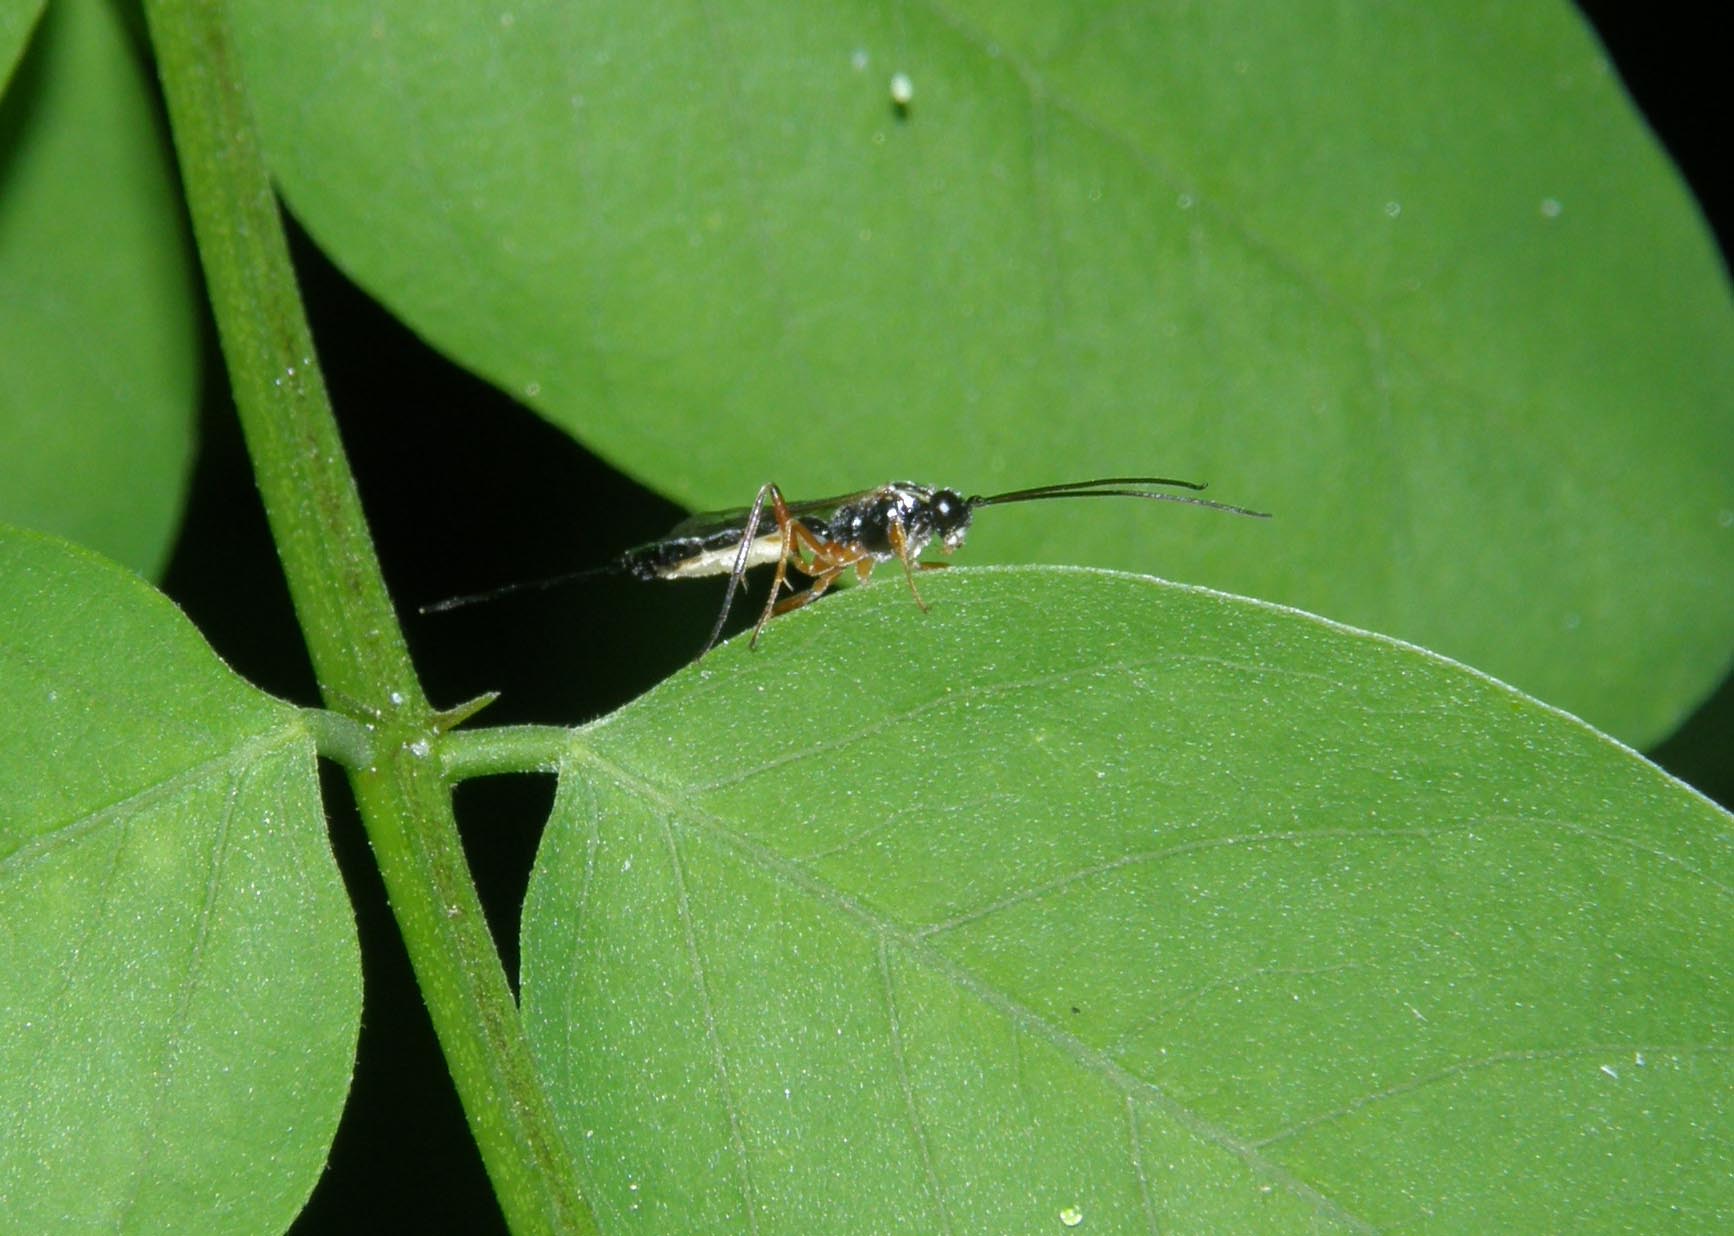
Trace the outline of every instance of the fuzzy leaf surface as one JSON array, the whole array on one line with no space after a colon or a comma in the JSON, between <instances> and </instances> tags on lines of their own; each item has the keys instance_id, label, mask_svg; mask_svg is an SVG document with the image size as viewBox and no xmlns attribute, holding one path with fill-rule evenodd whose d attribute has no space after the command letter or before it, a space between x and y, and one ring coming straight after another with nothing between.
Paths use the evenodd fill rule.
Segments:
<instances>
[{"instance_id":1,"label":"fuzzy leaf surface","mask_svg":"<svg viewBox=\"0 0 1734 1236\"><path fill-rule=\"evenodd\" d=\"M349 1084L359 1023L360 971L354 924L324 828L311 738L298 712L237 680L168 600L113 564L52 538L10 529L0 536L0 677L7 689L0 715L0 1093L0 1213L10 1231L273 1232L285 1229L320 1177Z\"/></svg>"},{"instance_id":2,"label":"fuzzy leaf surface","mask_svg":"<svg viewBox=\"0 0 1734 1236\"><path fill-rule=\"evenodd\" d=\"M1206 479L1224 499L1278 512L1282 522L1258 533L1209 520L1128 521L1086 502L983 522L976 560L1065 562L1142 569L1284 602L1447 652L1640 744L1659 738L1727 672L1734 629L1734 312L1723 267L1692 201L1568 3L1434 5L995 3L530 4L485 11L451 0L308 6L239 0L236 18L268 151L292 207L340 264L421 334L655 488L699 509L744 504L765 479L810 496L908 478L984 491L1132 471ZM900 112L889 87L901 72L914 92Z\"/></svg>"},{"instance_id":3,"label":"fuzzy leaf surface","mask_svg":"<svg viewBox=\"0 0 1734 1236\"><path fill-rule=\"evenodd\" d=\"M524 1002L528 1026L600 1217L609 1230L803 1232L1056 1230L1076 1211L1091 1230L1719 1230L1734 1213L1730 1148L1734 820L1614 741L1482 675L1409 646L1283 609L1133 576L1000 567L924 578L925 616L897 583L861 589L772 623L757 655L738 641L572 739L524 914Z\"/></svg>"},{"instance_id":4,"label":"fuzzy leaf surface","mask_svg":"<svg viewBox=\"0 0 1734 1236\"><path fill-rule=\"evenodd\" d=\"M75 539L151 577L165 567L179 523L193 452L193 426L201 380L201 337L193 272L171 154L160 124L153 84L116 6L91 0L70 0L50 6L0 103L0 519Z\"/></svg>"}]
</instances>

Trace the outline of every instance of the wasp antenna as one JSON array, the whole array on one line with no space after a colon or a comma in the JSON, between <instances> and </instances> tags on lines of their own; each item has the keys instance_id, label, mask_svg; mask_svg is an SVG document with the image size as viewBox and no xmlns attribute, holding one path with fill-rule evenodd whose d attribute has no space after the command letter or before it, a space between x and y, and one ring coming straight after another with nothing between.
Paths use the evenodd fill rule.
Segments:
<instances>
[{"instance_id":1,"label":"wasp antenna","mask_svg":"<svg viewBox=\"0 0 1734 1236\"><path fill-rule=\"evenodd\" d=\"M969 499L970 505L990 505L1063 496L1082 496L1095 493L1120 495L1118 490L1109 490L1104 487L1145 486L1166 486L1201 491L1207 488L1207 484L1177 478L1142 476L1130 477L1111 477L1039 486L991 495L976 495Z\"/></svg>"},{"instance_id":2,"label":"wasp antenna","mask_svg":"<svg viewBox=\"0 0 1734 1236\"><path fill-rule=\"evenodd\" d=\"M1124 488L1133 485L1168 485L1198 491L1205 489L1206 484L1172 478L1142 477L1116 477L1030 488L992 495L970 497L965 501L971 507L1066 498L1112 497L1162 501L1196 506L1254 518L1270 518L1269 513L1183 494L1166 493L1140 488Z\"/></svg>"}]
</instances>

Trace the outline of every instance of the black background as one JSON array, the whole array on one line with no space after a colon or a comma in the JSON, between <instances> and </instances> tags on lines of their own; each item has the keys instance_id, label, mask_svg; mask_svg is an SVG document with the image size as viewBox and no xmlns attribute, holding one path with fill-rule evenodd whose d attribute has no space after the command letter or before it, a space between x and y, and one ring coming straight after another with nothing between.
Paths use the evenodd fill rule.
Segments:
<instances>
[{"instance_id":1,"label":"black background","mask_svg":"<svg viewBox=\"0 0 1734 1236\"><path fill-rule=\"evenodd\" d=\"M585 565L667 530L684 512L630 482L507 398L432 352L348 282L297 232L294 251L323 364L389 583L408 605ZM490 1232L503 1225L449 1081L342 777L325 770L336 850L357 914L365 968L365 1008L355 1081L330 1164L294 1231L304 1234L353 1231ZM505 693L486 721L573 724L622 704L681 666L702 643L718 598L703 585L653 589L625 581L598 580L432 618L406 613L408 634L430 695L441 707L495 688ZM164 585L237 672L274 694L305 704L318 699L213 350L200 454L183 534ZM1687 177L1727 252L1728 204L1723 35L1715 6L1598 3L1580 5L1600 33L1637 104ZM457 797L469 855L508 971L516 974L517 912L553 787L547 778L518 777L466 783ZM1727 685L1656 754L1662 763L1726 804L1734 787L1725 759L1734 729L1734 699Z\"/></svg>"}]
</instances>

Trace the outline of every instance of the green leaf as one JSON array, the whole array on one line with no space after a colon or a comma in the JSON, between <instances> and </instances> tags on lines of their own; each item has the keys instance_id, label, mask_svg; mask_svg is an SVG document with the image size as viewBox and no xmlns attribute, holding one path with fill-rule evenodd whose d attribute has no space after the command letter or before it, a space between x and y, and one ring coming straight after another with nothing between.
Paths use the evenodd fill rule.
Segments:
<instances>
[{"instance_id":1,"label":"green leaf","mask_svg":"<svg viewBox=\"0 0 1734 1236\"><path fill-rule=\"evenodd\" d=\"M1400 635L1483 667L1639 743L1662 736L1725 672L1734 635L1733 319L1724 273L1692 202L1567 4L1433 6L1009 4L529 5L484 14L459 2L306 7L239 0L235 17L268 151L292 207L340 264L428 339L659 489L700 508L743 504L766 478L812 496L905 477L984 490L1131 471L1205 478L1220 497L1278 513L1269 529L1201 518L1131 519L1096 504L1062 504L983 522L978 560L1043 560L1160 570ZM908 74L914 97L901 113L888 93L893 73Z\"/></svg>"},{"instance_id":2,"label":"green leaf","mask_svg":"<svg viewBox=\"0 0 1734 1236\"><path fill-rule=\"evenodd\" d=\"M0 0L0 89L8 82L43 7L43 0Z\"/></svg>"},{"instance_id":3,"label":"green leaf","mask_svg":"<svg viewBox=\"0 0 1734 1236\"><path fill-rule=\"evenodd\" d=\"M304 1203L323 1166L350 1080L359 1021L360 973L354 926L324 829L310 736L298 712L235 679L167 600L113 565L61 542L14 530L0 534L0 678L7 686L0 727L0 1050L0 1210L10 1231L280 1232Z\"/></svg>"},{"instance_id":4,"label":"green leaf","mask_svg":"<svg viewBox=\"0 0 1734 1236\"><path fill-rule=\"evenodd\" d=\"M1409 646L1275 607L1133 576L1003 567L922 578L931 613L917 613L900 585L869 587L771 624L755 656L739 640L617 714L573 734L524 914L524 1013L600 1218L616 1231L1057 1231L1073 1209L1089 1230L1723 1230L1734 1213L1729 1142L1734 1048L1734 820L1613 740L1476 672Z\"/></svg>"},{"instance_id":5,"label":"green leaf","mask_svg":"<svg viewBox=\"0 0 1734 1236\"><path fill-rule=\"evenodd\" d=\"M0 107L0 398L0 519L49 531L91 546L150 576L165 566L178 526L191 461L193 424L201 375L199 320L178 191L150 79L129 41L120 6L88 0L66 0L47 11Z\"/></svg>"}]
</instances>

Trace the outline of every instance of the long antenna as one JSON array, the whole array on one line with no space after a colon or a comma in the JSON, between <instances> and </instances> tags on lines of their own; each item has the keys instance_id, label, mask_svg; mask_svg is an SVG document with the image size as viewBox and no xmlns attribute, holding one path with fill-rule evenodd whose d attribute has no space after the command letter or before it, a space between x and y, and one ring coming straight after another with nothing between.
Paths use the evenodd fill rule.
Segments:
<instances>
[{"instance_id":1,"label":"long antenna","mask_svg":"<svg viewBox=\"0 0 1734 1236\"><path fill-rule=\"evenodd\" d=\"M971 507L1063 498L1108 497L1126 497L1186 504L1254 518L1268 519L1269 513L1191 496L1125 487L1160 485L1200 491L1206 488L1205 484L1173 478L1151 477L1111 477L1027 488L993 495L978 495L967 498L966 503Z\"/></svg>"}]
</instances>

